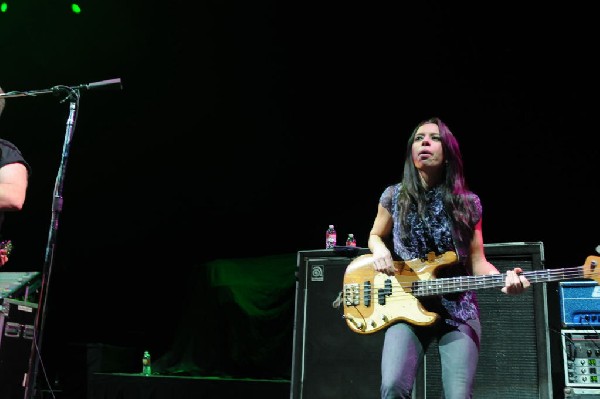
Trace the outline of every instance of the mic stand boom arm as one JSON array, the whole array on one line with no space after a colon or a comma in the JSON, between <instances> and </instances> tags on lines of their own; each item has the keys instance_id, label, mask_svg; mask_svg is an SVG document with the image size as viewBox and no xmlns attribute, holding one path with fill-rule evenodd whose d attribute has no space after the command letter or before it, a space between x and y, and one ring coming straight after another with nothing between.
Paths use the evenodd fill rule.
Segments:
<instances>
[{"instance_id":1,"label":"mic stand boom arm","mask_svg":"<svg viewBox=\"0 0 600 399\"><path fill-rule=\"evenodd\" d=\"M55 86L50 89L35 90L27 91L12 91L4 93L0 93L0 98L25 97L30 97L48 94L58 95L65 90L71 91L88 90L105 90L122 89L121 78L114 78L116 79L111 79L74 86Z\"/></svg>"}]
</instances>

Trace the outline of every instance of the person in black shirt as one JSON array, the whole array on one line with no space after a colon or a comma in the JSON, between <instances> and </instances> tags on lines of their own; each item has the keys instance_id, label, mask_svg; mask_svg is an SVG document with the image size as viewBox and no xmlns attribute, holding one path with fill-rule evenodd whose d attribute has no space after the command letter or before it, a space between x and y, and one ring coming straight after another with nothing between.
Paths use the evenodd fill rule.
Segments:
<instances>
[{"instance_id":1,"label":"person in black shirt","mask_svg":"<svg viewBox=\"0 0 600 399\"><path fill-rule=\"evenodd\" d=\"M25 202L30 172L31 172L30 166L26 161L18 148L11 142L0 138L0 230L4 220L5 212L18 211L22 210ZM8 249L0 245L0 267L5 265L8 261L9 257ZM5 99L0 97L0 117L5 107ZM1 87L0 93L4 93Z\"/></svg>"}]
</instances>

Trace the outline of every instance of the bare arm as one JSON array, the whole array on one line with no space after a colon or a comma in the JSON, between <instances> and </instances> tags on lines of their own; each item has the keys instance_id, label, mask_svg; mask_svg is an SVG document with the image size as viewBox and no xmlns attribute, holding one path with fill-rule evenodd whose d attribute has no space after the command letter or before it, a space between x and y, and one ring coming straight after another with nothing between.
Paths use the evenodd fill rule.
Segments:
<instances>
[{"instance_id":1,"label":"bare arm","mask_svg":"<svg viewBox=\"0 0 600 399\"><path fill-rule=\"evenodd\" d=\"M380 204L378 204L378 211L371 230L368 241L368 246L373 255L374 266L377 271L392 275L394 274L394 268L393 259L390 251L384 243L383 238L387 237L391 233L393 225L392 215Z\"/></svg>"},{"instance_id":2,"label":"bare arm","mask_svg":"<svg viewBox=\"0 0 600 399\"><path fill-rule=\"evenodd\" d=\"M24 204L26 196L26 192L28 184L28 173L26 167L20 163L12 163L0 168L0 209L7 211L17 211L21 210Z\"/></svg>"},{"instance_id":3,"label":"bare arm","mask_svg":"<svg viewBox=\"0 0 600 399\"><path fill-rule=\"evenodd\" d=\"M470 265L473 275L500 274L497 268L485 258L482 229L482 221L481 218L475 227L474 234L470 246ZM512 270L508 270L506 273L505 287L500 290L507 294L518 294L522 292L530 286L530 282L521 274L523 270L520 268L515 268Z\"/></svg>"}]
</instances>

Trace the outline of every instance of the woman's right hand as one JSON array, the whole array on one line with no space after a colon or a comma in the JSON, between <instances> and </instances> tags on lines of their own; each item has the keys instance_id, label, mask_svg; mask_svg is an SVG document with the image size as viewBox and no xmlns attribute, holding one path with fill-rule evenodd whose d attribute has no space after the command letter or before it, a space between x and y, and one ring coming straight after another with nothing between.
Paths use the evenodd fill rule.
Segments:
<instances>
[{"instance_id":1,"label":"woman's right hand","mask_svg":"<svg viewBox=\"0 0 600 399\"><path fill-rule=\"evenodd\" d=\"M391 253L388 248L384 245L376 247L372 252L373 256L373 264L376 271L389 275L394 275L395 271L394 263L392 258Z\"/></svg>"}]
</instances>

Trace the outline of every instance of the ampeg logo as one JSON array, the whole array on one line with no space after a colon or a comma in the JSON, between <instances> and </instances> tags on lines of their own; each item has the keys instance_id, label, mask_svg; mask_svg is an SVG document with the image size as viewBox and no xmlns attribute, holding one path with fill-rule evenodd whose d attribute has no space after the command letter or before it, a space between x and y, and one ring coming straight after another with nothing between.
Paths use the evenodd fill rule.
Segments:
<instances>
[{"instance_id":1,"label":"ampeg logo","mask_svg":"<svg viewBox=\"0 0 600 399\"><path fill-rule=\"evenodd\" d=\"M324 279L324 266L322 265L313 265L311 269L311 281L323 281Z\"/></svg>"}]
</instances>

